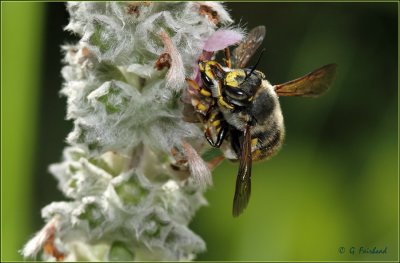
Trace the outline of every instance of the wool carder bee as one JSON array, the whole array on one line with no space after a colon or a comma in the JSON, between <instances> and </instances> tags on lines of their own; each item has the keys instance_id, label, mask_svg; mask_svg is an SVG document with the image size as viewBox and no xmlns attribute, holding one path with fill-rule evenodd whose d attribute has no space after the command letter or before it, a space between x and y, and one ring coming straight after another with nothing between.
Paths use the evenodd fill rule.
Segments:
<instances>
[{"instance_id":1,"label":"wool carder bee","mask_svg":"<svg viewBox=\"0 0 400 263\"><path fill-rule=\"evenodd\" d=\"M315 97L327 90L334 78L336 70L336 64L329 64L315 70L302 77L282 84L272 85L265 79L265 75L260 71L256 70L256 66L245 68L248 62L262 42L265 36L265 26L258 26L252 30L233 52L231 57L229 48L224 49L225 57L223 65L214 60L202 61L198 62L201 77L202 85L198 85L194 80L187 79L191 96L192 106L204 124L205 137L212 147L221 147L226 158L233 160L239 160L239 164L232 212L234 217L240 215L247 206L251 191L251 174L252 162L269 158L281 148L285 133L282 113L278 96L294 96ZM223 143L226 139L229 143Z\"/></svg>"}]
</instances>

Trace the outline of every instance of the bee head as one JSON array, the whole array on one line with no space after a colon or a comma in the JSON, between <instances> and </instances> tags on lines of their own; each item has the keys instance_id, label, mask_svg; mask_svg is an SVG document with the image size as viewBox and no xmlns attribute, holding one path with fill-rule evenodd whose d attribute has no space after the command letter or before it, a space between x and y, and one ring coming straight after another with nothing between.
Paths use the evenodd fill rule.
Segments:
<instances>
[{"instance_id":1,"label":"bee head","mask_svg":"<svg viewBox=\"0 0 400 263\"><path fill-rule=\"evenodd\" d=\"M261 85L262 81L265 77L263 73L257 70L256 69L265 50L264 48L261 52L256 64L252 68L248 68L241 70L233 70L226 75L225 82L225 92L227 96L231 99L232 103L238 105L243 106L250 103L254 97L255 93Z\"/></svg>"},{"instance_id":2,"label":"bee head","mask_svg":"<svg viewBox=\"0 0 400 263\"><path fill-rule=\"evenodd\" d=\"M225 95L233 105L243 106L249 104L252 100L256 92L261 85L264 74L259 71L255 71L251 74L248 73L252 70L250 69L238 69L230 71L226 75L224 82L224 91Z\"/></svg>"}]
</instances>

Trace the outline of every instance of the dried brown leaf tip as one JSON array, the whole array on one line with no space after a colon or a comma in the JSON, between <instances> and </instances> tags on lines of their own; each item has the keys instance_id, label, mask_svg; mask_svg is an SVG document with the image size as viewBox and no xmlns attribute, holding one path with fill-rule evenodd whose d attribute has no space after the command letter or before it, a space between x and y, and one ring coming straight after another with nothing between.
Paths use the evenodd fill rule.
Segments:
<instances>
[{"instance_id":1,"label":"dried brown leaf tip","mask_svg":"<svg viewBox=\"0 0 400 263\"><path fill-rule=\"evenodd\" d=\"M135 15L137 18L140 14L140 8L143 6L150 6L151 3L149 2L132 2L127 5L127 13L131 15Z\"/></svg>"},{"instance_id":2,"label":"dried brown leaf tip","mask_svg":"<svg viewBox=\"0 0 400 263\"><path fill-rule=\"evenodd\" d=\"M55 258L58 261L64 260L65 255L56 247L55 241L57 229L59 228L60 218L59 216L54 216L43 228L43 229L36 234L35 237L30 240L23 248L22 253L26 257L35 257L39 251L43 249L44 253Z\"/></svg>"},{"instance_id":3,"label":"dried brown leaf tip","mask_svg":"<svg viewBox=\"0 0 400 263\"><path fill-rule=\"evenodd\" d=\"M184 67L181 56L178 50L175 46L171 38L165 31L161 31L160 34L161 39L164 45L164 52L160 56L156 63L155 67L159 66L161 68L168 66L169 68L167 75L166 74L167 85L173 87L178 87L185 82L185 74Z\"/></svg>"},{"instance_id":4,"label":"dried brown leaf tip","mask_svg":"<svg viewBox=\"0 0 400 263\"><path fill-rule=\"evenodd\" d=\"M197 152L189 143L183 142L183 152L187 160L190 172L191 175L196 183L199 187L205 189L207 185L208 186L212 186L212 176L207 164L204 161Z\"/></svg>"},{"instance_id":5,"label":"dried brown leaf tip","mask_svg":"<svg viewBox=\"0 0 400 263\"><path fill-rule=\"evenodd\" d=\"M161 70L165 68L165 67L170 68L171 66L172 59L170 54L168 53L164 53L160 55L155 64L154 68L158 69L156 70Z\"/></svg>"},{"instance_id":6,"label":"dried brown leaf tip","mask_svg":"<svg viewBox=\"0 0 400 263\"><path fill-rule=\"evenodd\" d=\"M81 50L83 58L84 57L89 57L90 56L90 52L88 48L87 47L83 47Z\"/></svg>"},{"instance_id":7,"label":"dried brown leaf tip","mask_svg":"<svg viewBox=\"0 0 400 263\"><path fill-rule=\"evenodd\" d=\"M61 261L64 260L65 255L61 252L59 251L55 245L55 233L56 229L57 228L53 227L50 229L50 234L44 245L43 249L44 253L45 253L54 257L57 261Z\"/></svg>"},{"instance_id":8,"label":"dried brown leaf tip","mask_svg":"<svg viewBox=\"0 0 400 263\"><path fill-rule=\"evenodd\" d=\"M209 21L217 25L220 23L220 18L217 11L213 10L210 6L202 4L199 8L199 14L205 16L209 19Z\"/></svg>"},{"instance_id":9,"label":"dried brown leaf tip","mask_svg":"<svg viewBox=\"0 0 400 263\"><path fill-rule=\"evenodd\" d=\"M171 163L170 164L171 169L175 171L181 172L185 172L186 174L185 178L187 178L190 173L189 170L188 166L188 162L187 160L181 151L180 151L175 147L174 146L171 150L171 153L175 160L175 162Z\"/></svg>"}]
</instances>

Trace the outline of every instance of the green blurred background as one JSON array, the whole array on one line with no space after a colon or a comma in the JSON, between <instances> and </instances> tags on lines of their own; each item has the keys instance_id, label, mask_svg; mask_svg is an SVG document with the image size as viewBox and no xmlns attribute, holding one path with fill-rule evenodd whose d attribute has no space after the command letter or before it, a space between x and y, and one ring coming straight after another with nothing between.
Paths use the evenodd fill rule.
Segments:
<instances>
[{"instance_id":1,"label":"green blurred background","mask_svg":"<svg viewBox=\"0 0 400 263\"><path fill-rule=\"evenodd\" d=\"M252 198L249 206L241 217L235 219L230 216L237 165L225 162L214 171L214 187L206 193L210 206L201 209L191 225L192 229L206 240L208 251L199 256L199 260L276 260L299 261L398 260L398 51L398 5L392 3L227 3L234 20L250 28L262 24L267 27L267 35L263 45L267 50L259 67L273 84L293 79L327 63L336 62L339 66L336 80L330 92L318 99L281 98L287 131L286 141L280 153L271 160L254 165ZM40 229L43 223L39 210L51 201L65 199L56 188L56 182L47 171L47 166L60 160L65 138L73 125L65 120L65 99L58 96L61 85L61 44L77 40L61 29L67 24L68 17L63 3L9 3L2 3L2 204L1 260L21 260L18 251L34 232ZM349 253L350 247L387 248L387 253L378 255L370 254ZM345 248L344 254L339 252L341 247Z\"/></svg>"}]
</instances>

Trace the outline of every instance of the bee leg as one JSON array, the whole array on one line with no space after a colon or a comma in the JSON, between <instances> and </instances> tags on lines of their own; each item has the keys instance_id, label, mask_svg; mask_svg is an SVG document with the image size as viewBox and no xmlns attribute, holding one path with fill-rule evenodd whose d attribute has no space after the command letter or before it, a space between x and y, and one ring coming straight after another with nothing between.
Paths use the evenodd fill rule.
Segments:
<instances>
[{"instance_id":1,"label":"bee leg","mask_svg":"<svg viewBox=\"0 0 400 263\"><path fill-rule=\"evenodd\" d=\"M191 99L191 103L195 110L197 112L204 116L206 116L208 113L212 105L213 101L212 102L211 92L204 88L199 87L199 85L194 81L190 79L186 79L187 84L188 83L189 87L188 91L190 95Z\"/></svg>"},{"instance_id":2,"label":"bee leg","mask_svg":"<svg viewBox=\"0 0 400 263\"><path fill-rule=\"evenodd\" d=\"M196 112L200 114L204 117L206 117L211 107L211 102L210 102L207 100L202 100L198 98L192 98L191 101L192 106L194 107Z\"/></svg>"},{"instance_id":3,"label":"bee leg","mask_svg":"<svg viewBox=\"0 0 400 263\"><path fill-rule=\"evenodd\" d=\"M224 51L225 57L224 62L226 66L226 67L231 68L232 66L231 57L229 48L225 48Z\"/></svg>"},{"instance_id":4,"label":"bee leg","mask_svg":"<svg viewBox=\"0 0 400 263\"><path fill-rule=\"evenodd\" d=\"M211 129L208 127L206 128L204 133L207 140L211 146L218 148L220 147L226 136L228 131L228 128L226 124L217 129L218 131L215 141L214 140Z\"/></svg>"},{"instance_id":5,"label":"bee leg","mask_svg":"<svg viewBox=\"0 0 400 263\"><path fill-rule=\"evenodd\" d=\"M210 91L207 89L199 86L194 80L186 78L187 79L185 79L189 86L190 86L189 91L190 94L195 95L201 94L202 96L209 97L212 95Z\"/></svg>"},{"instance_id":6,"label":"bee leg","mask_svg":"<svg viewBox=\"0 0 400 263\"><path fill-rule=\"evenodd\" d=\"M217 136L217 138L218 138L216 143L217 147L220 147L226 136L228 131L228 127L226 123L225 122L223 126L221 126L221 129Z\"/></svg>"},{"instance_id":7,"label":"bee leg","mask_svg":"<svg viewBox=\"0 0 400 263\"><path fill-rule=\"evenodd\" d=\"M229 128L227 124L224 120L222 115L218 110L214 110L209 114L209 118L207 120L205 124L205 131L204 133L207 140L210 144L210 145L214 147L219 148L224 140L228 132Z\"/></svg>"}]
</instances>

